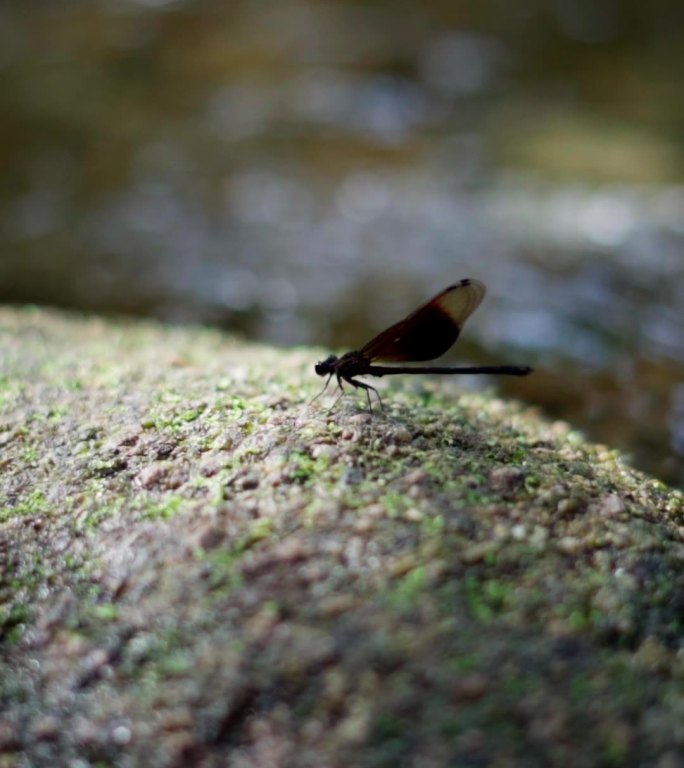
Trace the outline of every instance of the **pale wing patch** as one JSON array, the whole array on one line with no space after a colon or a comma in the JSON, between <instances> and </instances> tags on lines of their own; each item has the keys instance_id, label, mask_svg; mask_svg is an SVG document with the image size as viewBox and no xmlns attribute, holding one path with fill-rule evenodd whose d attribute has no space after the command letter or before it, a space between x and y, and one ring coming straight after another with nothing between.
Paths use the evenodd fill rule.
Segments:
<instances>
[{"instance_id":1,"label":"pale wing patch","mask_svg":"<svg viewBox=\"0 0 684 768\"><path fill-rule=\"evenodd\" d=\"M465 321L477 308L483 299L486 292L484 284L475 279L464 279L458 283L450 286L422 305L402 321L391 326L368 342L361 350L361 354L370 359L380 359L388 361L420 361L434 359L444 353L456 340Z\"/></svg>"},{"instance_id":2,"label":"pale wing patch","mask_svg":"<svg viewBox=\"0 0 684 768\"><path fill-rule=\"evenodd\" d=\"M442 293L433 298L429 303L438 306L441 311L448 315L451 320L461 328L469 316L478 308L486 293L486 286L481 282L474 279L466 279L445 289ZM415 314L421 311L422 306Z\"/></svg>"}]
</instances>

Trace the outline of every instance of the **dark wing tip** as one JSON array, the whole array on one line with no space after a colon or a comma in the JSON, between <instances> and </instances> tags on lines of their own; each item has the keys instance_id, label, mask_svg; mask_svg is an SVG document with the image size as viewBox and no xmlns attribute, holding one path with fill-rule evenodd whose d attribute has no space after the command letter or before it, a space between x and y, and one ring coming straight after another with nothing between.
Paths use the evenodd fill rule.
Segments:
<instances>
[{"instance_id":1,"label":"dark wing tip","mask_svg":"<svg viewBox=\"0 0 684 768\"><path fill-rule=\"evenodd\" d=\"M486 288L483 282L479 280L472 278L464 278L458 282L451 285L446 288L445 291L450 291L460 287L474 286L480 290L484 294Z\"/></svg>"}]
</instances>

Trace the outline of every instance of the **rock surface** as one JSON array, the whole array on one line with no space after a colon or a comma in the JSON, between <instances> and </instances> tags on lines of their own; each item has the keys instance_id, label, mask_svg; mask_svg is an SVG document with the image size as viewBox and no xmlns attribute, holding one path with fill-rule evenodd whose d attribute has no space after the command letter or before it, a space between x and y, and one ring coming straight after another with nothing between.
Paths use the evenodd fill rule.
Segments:
<instances>
[{"instance_id":1,"label":"rock surface","mask_svg":"<svg viewBox=\"0 0 684 768\"><path fill-rule=\"evenodd\" d=\"M77 318L47 311L2 309L0 321L0 766L331 766L681 766L684 696L684 507L681 494L631 469L608 448L587 444L566 425L545 423L535 412L487 396L461 393L453 382L394 382L384 392L386 412L369 418L351 395L329 414L322 403L306 405L321 385L312 373L315 350L280 351L237 342L213 331Z\"/></svg>"}]
</instances>

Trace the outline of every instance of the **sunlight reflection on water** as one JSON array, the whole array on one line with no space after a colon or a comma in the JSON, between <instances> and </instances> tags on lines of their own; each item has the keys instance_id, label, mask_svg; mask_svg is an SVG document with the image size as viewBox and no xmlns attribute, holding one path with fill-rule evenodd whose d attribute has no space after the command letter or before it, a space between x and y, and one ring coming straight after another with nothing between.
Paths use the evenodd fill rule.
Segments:
<instances>
[{"instance_id":1,"label":"sunlight reflection on water","mask_svg":"<svg viewBox=\"0 0 684 768\"><path fill-rule=\"evenodd\" d=\"M144 0L55 6L8 1L0 11L0 72L4 79L4 191L0 206L0 299L53 303L90 310L150 314L171 320L208 322L281 344L357 345L453 280L470 276L484 278L490 294L464 335L460 354L476 358L532 362L543 373L524 382L501 382L512 392L592 430L592 436L624 446L660 476L683 484L681 381L684 370L684 164L676 141L681 103L681 45L658 45L667 24L652 21L644 7L516 4L510 13L442 4L407 4L395 15L382 4L282 2L201 4L195 0Z\"/></svg>"}]
</instances>

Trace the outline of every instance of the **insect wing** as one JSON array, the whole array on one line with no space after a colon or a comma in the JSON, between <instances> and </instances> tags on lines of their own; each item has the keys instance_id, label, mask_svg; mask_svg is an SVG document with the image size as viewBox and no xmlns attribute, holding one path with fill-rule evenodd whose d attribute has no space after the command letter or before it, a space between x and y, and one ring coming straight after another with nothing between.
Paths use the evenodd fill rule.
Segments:
<instances>
[{"instance_id":1,"label":"insect wing","mask_svg":"<svg viewBox=\"0 0 684 768\"><path fill-rule=\"evenodd\" d=\"M423 361L435 359L443 354L455 343L466 320L477 308L485 296L486 290L482 282L472 279L464 279L458 283L448 287L416 310L402 321L398 322L376 336L362 348L361 354L368 359L395 362Z\"/></svg>"}]
</instances>

